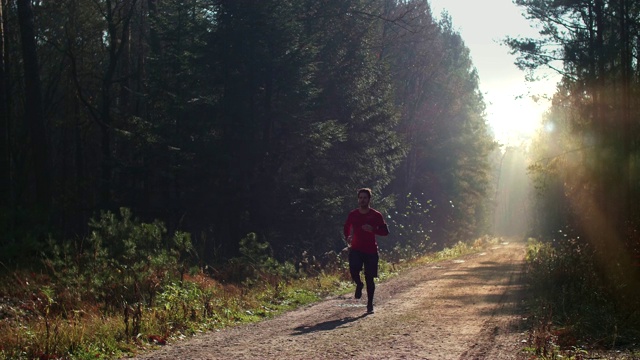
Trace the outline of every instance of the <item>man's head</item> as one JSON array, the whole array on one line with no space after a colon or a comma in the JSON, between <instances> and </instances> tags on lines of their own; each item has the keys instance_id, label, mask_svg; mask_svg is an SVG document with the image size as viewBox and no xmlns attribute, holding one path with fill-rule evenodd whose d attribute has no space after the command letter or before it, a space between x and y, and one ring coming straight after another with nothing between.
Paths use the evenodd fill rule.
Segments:
<instances>
[{"instance_id":1,"label":"man's head","mask_svg":"<svg viewBox=\"0 0 640 360\"><path fill-rule=\"evenodd\" d=\"M358 190L358 203L360 207L360 208L365 209L369 207L369 205L371 197L371 190L368 188L362 188Z\"/></svg>"}]
</instances>

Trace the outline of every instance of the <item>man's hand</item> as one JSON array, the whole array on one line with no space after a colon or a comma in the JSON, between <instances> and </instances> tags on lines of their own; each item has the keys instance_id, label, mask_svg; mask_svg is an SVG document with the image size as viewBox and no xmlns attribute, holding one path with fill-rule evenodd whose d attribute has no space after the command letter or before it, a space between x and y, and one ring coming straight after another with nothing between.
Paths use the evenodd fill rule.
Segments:
<instances>
[{"instance_id":1,"label":"man's hand","mask_svg":"<svg viewBox=\"0 0 640 360\"><path fill-rule=\"evenodd\" d=\"M344 240L349 247L351 246L352 239L352 235L349 236L344 238Z\"/></svg>"}]
</instances>

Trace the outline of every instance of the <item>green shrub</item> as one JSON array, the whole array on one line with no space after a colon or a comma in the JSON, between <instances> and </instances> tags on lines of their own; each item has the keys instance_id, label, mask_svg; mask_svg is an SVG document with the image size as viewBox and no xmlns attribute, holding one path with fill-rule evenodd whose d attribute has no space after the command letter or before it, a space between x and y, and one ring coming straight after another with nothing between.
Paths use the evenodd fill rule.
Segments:
<instances>
[{"instance_id":1,"label":"green shrub","mask_svg":"<svg viewBox=\"0 0 640 360\"><path fill-rule=\"evenodd\" d=\"M183 272L179 261L182 255L180 251L191 251L189 234L177 232L172 236L166 236L167 231L163 223L157 220L152 223L142 223L132 217L131 211L121 207L119 218L110 212L102 213L99 219L90 221L91 233L88 239L89 248L85 253L87 262L84 266L91 276L89 280L93 290L99 292L97 296L105 305L134 304L143 301L151 306L155 295L168 280Z\"/></svg>"},{"instance_id":2,"label":"green shrub","mask_svg":"<svg viewBox=\"0 0 640 360\"><path fill-rule=\"evenodd\" d=\"M56 292L60 311L67 312L73 310L74 299L97 303L106 312L114 314L124 314L125 332L129 335L136 335L140 330L143 307L152 305L156 296L165 286L184 274L187 268L183 263L183 257L193 251L189 235L178 231L169 237L163 222L144 223L132 217L131 210L121 207L119 217L110 212L104 212L96 219L91 219L89 224L91 231L87 238L74 241L65 241L60 244L50 241L48 250L45 254L44 263L55 278Z\"/></svg>"},{"instance_id":3,"label":"green shrub","mask_svg":"<svg viewBox=\"0 0 640 360\"><path fill-rule=\"evenodd\" d=\"M238 282L251 286L255 281L267 281L272 285L276 285L280 279L278 278L290 279L295 278L297 274L295 267L292 263L288 262L280 263L272 256L269 242L261 242L256 234L252 232L247 234L239 243L239 251L241 255L229 261L227 272L227 280Z\"/></svg>"},{"instance_id":4,"label":"green shrub","mask_svg":"<svg viewBox=\"0 0 640 360\"><path fill-rule=\"evenodd\" d=\"M163 291L158 296L156 306L164 322L161 326L161 333L169 333L179 329L184 329L188 327L190 322L194 322L205 317L205 303L202 301L205 295L202 289L195 282L172 282L164 287Z\"/></svg>"}]
</instances>

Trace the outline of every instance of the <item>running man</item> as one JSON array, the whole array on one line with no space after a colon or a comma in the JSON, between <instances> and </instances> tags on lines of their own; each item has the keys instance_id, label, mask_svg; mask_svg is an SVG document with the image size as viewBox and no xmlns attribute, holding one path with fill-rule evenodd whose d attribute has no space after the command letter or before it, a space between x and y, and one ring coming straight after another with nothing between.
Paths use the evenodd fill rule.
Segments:
<instances>
[{"instance_id":1,"label":"running man","mask_svg":"<svg viewBox=\"0 0 640 360\"><path fill-rule=\"evenodd\" d=\"M359 207L350 212L344 225L344 234L345 240L350 247L349 252L349 266L352 279L356 283L355 298L360 299L362 295L363 284L360 276L363 266L367 291L367 313L373 313L373 300L375 288L374 278L378 277L378 263L379 259L376 235L385 236L389 234L388 228L381 213L369 206L371 198L371 190L367 188L358 189L358 203Z\"/></svg>"}]
</instances>

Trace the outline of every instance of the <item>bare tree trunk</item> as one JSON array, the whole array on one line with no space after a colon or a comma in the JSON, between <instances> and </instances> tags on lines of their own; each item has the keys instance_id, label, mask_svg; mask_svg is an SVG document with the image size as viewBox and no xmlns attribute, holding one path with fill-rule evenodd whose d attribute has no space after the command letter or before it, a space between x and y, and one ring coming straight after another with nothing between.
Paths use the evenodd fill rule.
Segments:
<instances>
[{"instance_id":1,"label":"bare tree trunk","mask_svg":"<svg viewBox=\"0 0 640 360\"><path fill-rule=\"evenodd\" d=\"M43 216L48 217L51 204L51 173L44 115L40 75L35 37L34 18L33 11L30 0L17 0L18 16L21 37L25 79L25 118L29 135L30 155L35 183L35 196L36 208Z\"/></svg>"},{"instance_id":2,"label":"bare tree trunk","mask_svg":"<svg viewBox=\"0 0 640 360\"><path fill-rule=\"evenodd\" d=\"M107 67L102 80L101 101L99 112L100 119L102 159L101 170L100 198L101 206L108 208L111 203L111 193L113 186L112 182L114 165L114 154L112 153L111 134L113 126L113 115L111 109L113 105L113 86L119 65L123 58L123 54L129 45L130 29L130 25L136 5L137 0L133 0L123 3L114 4L109 0L106 3L106 17L109 41Z\"/></svg>"},{"instance_id":3,"label":"bare tree trunk","mask_svg":"<svg viewBox=\"0 0 640 360\"><path fill-rule=\"evenodd\" d=\"M6 40L5 25L4 0L0 0L0 208L7 207L10 205L11 193L10 149L9 142L9 132L10 128L9 123L7 80L7 69L5 59L5 38Z\"/></svg>"},{"instance_id":4,"label":"bare tree trunk","mask_svg":"<svg viewBox=\"0 0 640 360\"><path fill-rule=\"evenodd\" d=\"M621 45L621 74L622 97L621 101L622 113L622 130L621 134L623 147L624 159L622 179L623 183L622 206L624 213L623 224L629 220L630 208L630 203L628 197L631 187L631 181L630 177L631 171L631 144L632 138L631 113L631 95L632 59L632 46L629 34L630 32L628 17L629 7L628 9L627 0L619 0L619 26Z\"/></svg>"},{"instance_id":5,"label":"bare tree trunk","mask_svg":"<svg viewBox=\"0 0 640 360\"><path fill-rule=\"evenodd\" d=\"M637 250L639 245L637 238L633 236L626 230L635 226L632 214L632 203L636 200L630 198L632 191L632 176L633 128L631 110L631 85L633 73L633 49L632 36L630 7L628 0L619 0L619 26L621 47L621 74L622 98L621 102L622 112L622 119L621 136L622 138L623 164L621 164L621 204L619 205L621 210L621 216L618 226L622 229L626 229L622 233L624 237L626 247L624 250L626 254L630 254L628 266L633 261L632 257ZM637 285L640 280L640 269L631 267L630 280L637 286L629 286L630 290L635 288L629 296L635 297L639 294Z\"/></svg>"}]
</instances>

